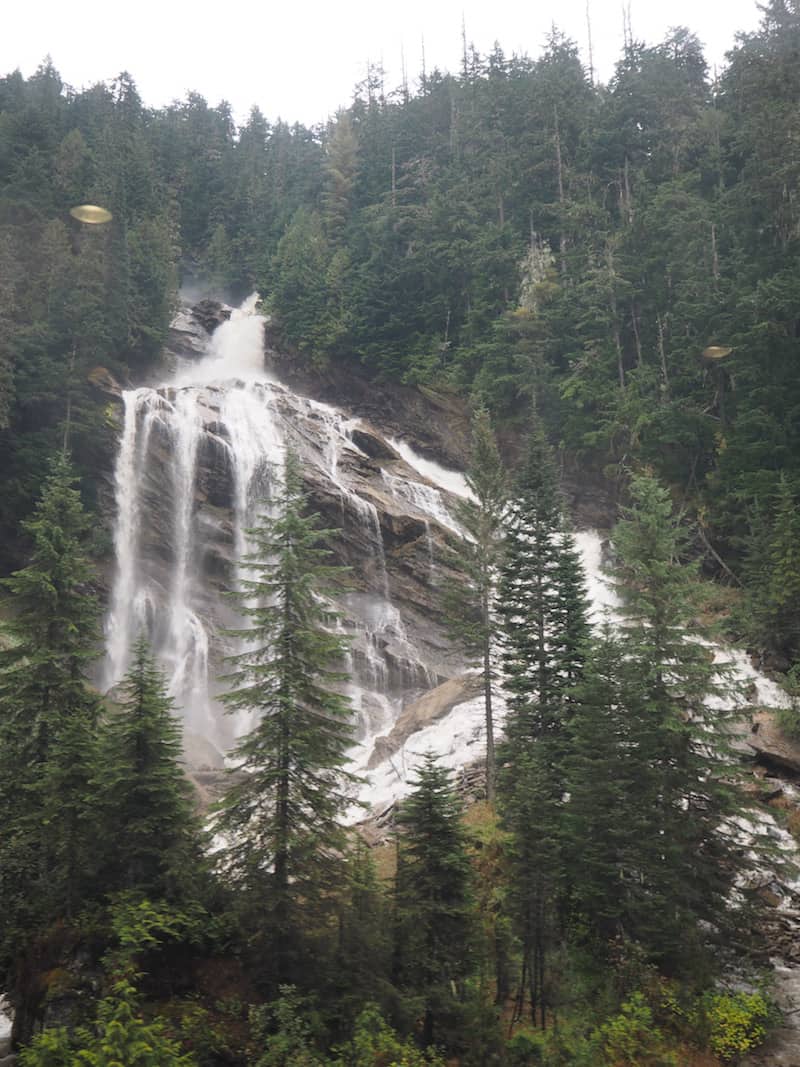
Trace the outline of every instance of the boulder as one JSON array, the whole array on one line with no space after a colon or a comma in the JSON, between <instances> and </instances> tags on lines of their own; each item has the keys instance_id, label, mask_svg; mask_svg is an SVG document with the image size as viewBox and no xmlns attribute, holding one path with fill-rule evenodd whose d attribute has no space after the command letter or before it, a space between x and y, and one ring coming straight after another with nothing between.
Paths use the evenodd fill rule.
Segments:
<instances>
[{"instance_id":1,"label":"boulder","mask_svg":"<svg viewBox=\"0 0 800 1067\"><path fill-rule=\"evenodd\" d=\"M439 720L459 705L473 699L482 691L482 680L478 674L464 674L458 677L449 679L403 709L389 734L377 738L368 765L368 770L373 768L397 752L411 735Z\"/></svg>"},{"instance_id":2,"label":"boulder","mask_svg":"<svg viewBox=\"0 0 800 1067\"><path fill-rule=\"evenodd\" d=\"M366 425L352 430L351 437L354 444L364 453L371 458L375 459L398 460L400 456L377 431Z\"/></svg>"},{"instance_id":3,"label":"boulder","mask_svg":"<svg viewBox=\"0 0 800 1067\"><path fill-rule=\"evenodd\" d=\"M210 335L216 328L231 317L231 309L214 300L204 299L191 308L191 315Z\"/></svg>"},{"instance_id":4,"label":"boulder","mask_svg":"<svg viewBox=\"0 0 800 1067\"><path fill-rule=\"evenodd\" d=\"M768 766L790 771L794 774L800 774L800 742L786 737L779 729L774 713L766 710L758 712L753 718L751 732L746 739L747 746L753 751L760 762Z\"/></svg>"}]
</instances>

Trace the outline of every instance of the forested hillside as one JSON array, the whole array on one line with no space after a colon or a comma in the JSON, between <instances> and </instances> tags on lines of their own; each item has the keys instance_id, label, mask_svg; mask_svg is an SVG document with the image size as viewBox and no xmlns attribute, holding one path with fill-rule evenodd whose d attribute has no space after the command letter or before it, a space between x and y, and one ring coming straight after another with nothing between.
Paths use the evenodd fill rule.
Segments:
<instances>
[{"instance_id":1,"label":"forested hillside","mask_svg":"<svg viewBox=\"0 0 800 1067\"><path fill-rule=\"evenodd\" d=\"M76 92L47 61L27 80L17 71L0 79L0 983L13 1007L20 1066L265 1067L600 1067L738 1063L776 1020L762 966L773 949L765 901L791 931L781 957L795 963L799 889L781 859L800 839L796 788L740 770L749 726L730 722L745 707L762 714L757 683L719 648L721 624L795 695L800 691L800 0L767 0L760 30L740 38L722 72L709 72L698 39L681 27L656 46L628 38L611 82L596 85L573 43L554 30L537 58L465 50L457 73L422 70L412 86L389 87L376 67L332 120L312 128L271 121L255 108L243 126L195 93L160 110L145 106L129 73ZM469 413L472 433L465 494L456 505L422 474L409 494L400 443L353 418L261 379L263 325L250 301L249 430L265 431L251 450L235 439L245 382L168 377L164 353L180 288L235 299L257 289L269 318L266 339L305 379L357 380ZM400 584L430 647L457 661L485 705L485 754L460 794L432 752L418 764L407 798L358 833L342 824L360 780L353 774L355 642L376 677L423 678L431 693L451 676L410 661L395 595ZM153 635L165 616L204 640L203 685L239 716L225 788L193 796L181 761L186 752ZM579 490L599 484L617 518L604 562L615 624L594 615L562 492L565 470ZM112 461L120 439L129 442L129 577L109 597L125 620L119 674L98 691L95 671L111 566ZM786 697L778 766L790 779L799 769L797 707ZM352 593L374 614L393 610L395 643L338 611ZM271 470L258 509L235 479L242 453ZM237 611L193 615L192 567ZM350 518L348 551L372 556L355 576L330 524ZM85 226L69 210L89 202L110 210L109 223ZM189 530L199 507L216 540L198 549ZM145 511L153 568L136 570ZM116 389L155 383L140 406ZM209 649L208 632L230 638L225 660ZM209 329L192 366L215 356ZM174 641L182 670L196 645Z\"/></svg>"},{"instance_id":2,"label":"forested hillside","mask_svg":"<svg viewBox=\"0 0 800 1067\"><path fill-rule=\"evenodd\" d=\"M71 400L71 445L89 491L102 436L102 413L86 382L96 364L137 379L159 355L181 263L223 289L259 288L272 311L276 336L314 362L359 360L375 376L483 395L499 423L524 428L533 395L557 445L603 466L653 465L698 519L709 565L726 566L753 591L752 640L793 658L799 649L796 578L784 571L769 592L762 564L799 531L790 524L800 462L798 114L800 19L795 3L772 0L759 32L740 39L726 68L712 82L697 38L682 28L656 47L630 39L609 86L593 86L573 43L554 33L538 59L466 50L460 72L421 71L417 88L388 89L376 68L333 121L313 129L270 122L256 109L238 130L225 102L213 107L195 93L159 112L145 108L128 74L81 92L71 91L47 62L27 81L16 72L0 81L2 313L3 529L7 544L18 516L30 510L45 454L63 437L66 403ZM65 212L86 199L109 205L115 221L103 235L80 229ZM702 358L707 346L733 349L723 361Z\"/></svg>"}]
</instances>

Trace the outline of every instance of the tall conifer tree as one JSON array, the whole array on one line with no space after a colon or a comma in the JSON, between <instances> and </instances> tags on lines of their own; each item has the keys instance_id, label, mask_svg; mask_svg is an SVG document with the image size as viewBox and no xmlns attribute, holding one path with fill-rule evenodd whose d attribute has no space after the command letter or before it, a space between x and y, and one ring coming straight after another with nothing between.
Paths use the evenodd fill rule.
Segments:
<instances>
[{"instance_id":1,"label":"tall conifer tree","mask_svg":"<svg viewBox=\"0 0 800 1067\"><path fill-rule=\"evenodd\" d=\"M413 791L401 806L397 821L400 831L397 879L399 981L403 987L422 999L424 1016L423 1037L426 1046L433 1044L439 1027L457 1011L456 991L471 969L472 920L471 875L464 831L461 822L461 806L451 784L449 771L437 765L435 754L427 752L418 770Z\"/></svg>"},{"instance_id":2,"label":"tall conifer tree","mask_svg":"<svg viewBox=\"0 0 800 1067\"><path fill-rule=\"evenodd\" d=\"M230 710L253 712L258 721L234 751L240 770L221 807L218 828L229 838L224 860L228 872L251 896L271 961L269 980L277 986L297 976L296 965L310 917L333 903L333 891L341 885L345 836L340 820L353 778L344 768L346 750L352 742L351 712L347 699L336 692L346 678L339 668L344 652L343 640L332 631L333 613L324 597L341 579L341 568L330 566L324 542L328 531L317 529L305 497L298 458L290 449L286 455L282 485L274 502L276 518L263 513L259 527L251 531L255 551L244 561L252 576L244 582L242 610L252 625L237 632L247 647L233 658L232 688L223 698Z\"/></svg>"},{"instance_id":3,"label":"tall conifer tree","mask_svg":"<svg viewBox=\"0 0 800 1067\"><path fill-rule=\"evenodd\" d=\"M167 694L165 678L154 662L147 641L142 635L133 648L131 666L120 687L122 692L121 706L109 715L101 728L98 747L100 758L96 783L99 839L103 842L101 880L106 890L135 890L151 896L177 898L190 888L190 878L200 867L200 837L193 810L193 793L179 762L182 754L181 723L175 716L173 702Z\"/></svg>"},{"instance_id":4,"label":"tall conifer tree","mask_svg":"<svg viewBox=\"0 0 800 1067\"><path fill-rule=\"evenodd\" d=\"M613 533L617 557L612 573L620 600L626 654L637 676L637 700L642 702L636 753L643 775L649 780L647 805L649 854L644 858L640 878L647 901L639 910L636 933L656 958L670 965L692 965L689 945L703 940L701 920L721 926L731 907L730 892L733 873L743 862L734 858L735 838L721 831L737 808L727 756L729 731L724 703L733 703L724 664L716 663L698 621L696 566L686 559L684 531L673 514L669 494L651 475L643 474L631 479L631 504Z\"/></svg>"},{"instance_id":5,"label":"tall conifer tree","mask_svg":"<svg viewBox=\"0 0 800 1067\"><path fill-rule=\"evenodd\" d=\"M645 879L650 852L660 846L650 821L658 790L649 756L647 704L638 662L626 654L624 641L607 624L592 648L583 677L573 692L571 751L566 766L566 787L571 797L565 811L566 852L571 876L571 898L580 929L587 929L601 954L612 939L638 936L648 893L654 888ZM653 899L654 907L663 903L663 898Z\"/></svg>"},{"instance_id":6,"label":"tall conifer tree","mask_svg":"<svg viewBox=\"0 0 800 1067\"><path fill-rule=\"evenodd\" d=\"M496 794L496 765L493 702L493 647L497 626L496 592L499 575L503 516L507 494L507 478L492 429L489 411L482 404L474 411L472 427L472 459L466 479L474 498L460 501L456 509L456 516L469 537L459 547L458 566L467 580L455 584L448 597L448 611L451 628L468 656L480 664L485 707L487 800L494 806Z\"/></svg>"},{"instance_id":7,"label":"tall conifer tree","mask_svg":"<svg viewBox=\"0 0 800 1067\"><path fill-rule=\"evenodd\" d=\"M85 668L97 653L98 605L90 583L91 571L84 547L88 524L67 456L56 455L34 514L22 527L33 543L29 564L4 581L14 612L6 625L11 644L0 653L0 807L3 812L3 831L0 859L0 894L5 903L9 941L3 948L13 954L47 917L71 914L87 859L88 839L84 831L97 701L86 685Z\"/></svg>"},{"instance_id":8,"label":"tall conifer tree","mask_svg":"<svg viewBox=\"0 0 800 1067\"><path fill-rule=\"evenodd\" d=\"M564 533L555 466L542 430L537 427L531 436L525 461L509 504L499 600L503 619L503 660L510 707L506 721L505 770L501 781L502 819L511 833L512 899L522 945L523 965L516 1010L520 1015L529 989L532 1020L546 1024L545 965L549 925L565 895L565 870L562 854L562 830L565 763L569 741L570 687L579 675L585 654L584 640L588 638L587 605L581 565L568 534Z\"/></svg>"}]
</instances>

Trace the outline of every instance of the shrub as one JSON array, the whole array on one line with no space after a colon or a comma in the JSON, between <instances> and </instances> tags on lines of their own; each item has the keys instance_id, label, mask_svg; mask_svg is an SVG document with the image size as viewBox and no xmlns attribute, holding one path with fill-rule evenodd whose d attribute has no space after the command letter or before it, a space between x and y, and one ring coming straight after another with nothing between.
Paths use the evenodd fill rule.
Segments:
<instances>
[{"instance_id":1,"label":"shrub","mask_svg":"<svg viewBox=\"0 0 800 1067\"><path fill-rule=\"evenodd\" d=\"M723 1060L729 1062L752 1050L765 1039L770 1012L768 1004L760 993L734 993L714 994L709 1000L706 1011L709 1028L709 1044L712 1051Z\"/></svg>"},{"instance_id":2,"label":"shrub","mask_svg":"<svg viewBox=\"0 0 800 1067\"><path fill-rule=\"evenodd\" d=\"M424 1052L418 1049L411 1038L402 1043L392 1028L385 1022L378 1009L373 1005L363 1010L356 1023L353 1040L338 1050L340 1058L333 1061L332 1067L444 1067L444 1061L433 1051Z\"/></svg>"},{"instance_id":3,"label":"shrub","mask_svg":"<svg viewBox=\"0 0 800 1067\"><path fill-rule=\"evenodd\" d=\"M607 1062L614 1067L668 1067L675 1064L674 1056L666 1050L663 1035L654 1022L651 1010L641 992L635 992L622 1004L620 1012L600 1028L599 1035Z\"/></svg>"}]
</instances>

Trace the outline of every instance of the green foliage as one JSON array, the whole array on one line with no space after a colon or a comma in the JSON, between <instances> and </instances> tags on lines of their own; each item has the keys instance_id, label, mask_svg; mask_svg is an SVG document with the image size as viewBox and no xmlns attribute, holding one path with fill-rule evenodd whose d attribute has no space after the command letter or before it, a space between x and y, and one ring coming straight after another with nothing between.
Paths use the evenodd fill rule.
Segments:
<instances>
[{"instance_id":1,"label":"green foliage","mask_svg":"<svg viewBox=\"0 0 800 1067\"><path fill-rule=\"evenodd\" d=\"M624 691L610 695L616 730L636 732L630 741L619 735L613 742L639 799L633 818L646 818L647 825L641 825L633 883L638 883L636 913L623 927L660 960L699 972L702 920L723 927L730 908L731 875L743 862L721 829L738 809L727 760L730 731L729 714L719 709L727 692L725 665L716 663L698 638L704 635L696 613L697 584L693 579L694 568L684 560L685 532L673 514L669 494L651 475L638 475L631 480L631 502L612 535L617 554L612 574L620 598L625 657L631 668ZM624 851L613 861L619 878L626 870ZM627 675L617 669L607 680L618 686Z\"/></svg>"},{"instance_id":2,"label":"green foliage","mask_svg":"<svg viewBox=\"0 0 800 1067\"><path fill-rule=\"evenodd\" d=\"M800 168L793 152L800 87L795 69L800 23L794 4L769 3L758 29L739 37L714 87L698 40L689 28L676 27L658 44L629 41L607 86L593 85L575 43L554 32L539 56L470 53L458 74L421 71L418 91L386 92L382 72L372 66L352 99L323 129L268 121L256 107L238 131L227 103L212 107L196 91L160 110L145 110L130 75L74 92L48 63L27 80L15 72L0 80L0 426L8 466L0 475L0 524L8 568L18 565L11 536L18 515L31 509L48 455L62 441L66 421L77 467L95 483L104 445L87 374L97 363L141 375L157 356L172 308L178 252L214 284L259 287L270 305L277 334L320 366L358 359L374 374L414 384L436 381L485 398L495 415L524 429L531 398L569 453L591 452L597 467L649 463L705 515L705 539L737 574L743 561L749 511L774 491L781 473L797 480L799 445L797 351ZM764 648L783 649L788 596L754 617ZM91 232L73 225L66 212L75 202L96 199L113 209L113 224ZM700 356L708 345L730 346L732 355L717 363Z\"/></svg>"},{"instance_id":3,"label":"green foliage","mask_svg":"<svg viewBox=\"0 0 800 1067\"><path fill-rule=\"evenodd\" d=\"M182 1054L176 1042L167 1035L163 1022L157 1019L151 1022L146 1021L138 1011L136 992L129 975L122 975L115 980L110 994L99 1002L96 1022L91 1029L80 1029L72 1036L65 1029L46 1030L35 1038L29 1047L21 1051L20 1060L22 1067L124 1067L194 1067L196 1061L189 1055Z\"/></svg>"},{"instance_id":4,"label":"green foliage","mask_svg":"<svg viewBox=\"0 0 800 1067\"><path fill-rule=\"evenodd\" d=\"M570 801L565 814L565 830L575 931L584 930L595 939L595 950L602 953L620 930L637 930L637 915L643 905L644 871L651 842L652 790L643 748L649 741L646 705L638 664L627 657L625 644L606 626L590 652L583 678L573 691L573 713L571 721L571 749L565 766Z\"/></svg>"},{"instance_id":5,"label":"green foliage","mask_svg":"<svg viewBox=\"0 0 800 1067\"><path fill-rule=\"evenodd\" d=\"M447 1033L453 1040L454 1020L458 1020L465 980L472 969L475 931L470 869L460 807L446 770L437 766L435 755L427 753L416 773L414 789L402 805L396 821L399 829L396 898L396 968L398 984L420 1002L423 1013L423 1042L427 1048Z\"/></svg>"},{"instance_id":6,"label":"green foliage","mask_svg":"<svg viewBox=\"0 0 800 1067\"><path fill-rule=\"evenodd\" d=\"M789 705L778 709L775 714L779 727L786 736L794 740L800 740L800 664L796 664L787 674L784 685L790 699Z\"/></svg>"},{"instance_id":7,"label":"green foliage","mask_svg":"<svg viewBox=\"0 0 800 1067\"><path fill-rule=\"evenodd\" d=\"M133 649L131 666L120 687L120 705L110 712L100 728L98 744L98 763L95 777L97 832L105 859L99 876L107 891L133 890L156 896L184 896L201 867L199 827L194 816L192 791L179 762L182 755L181 724L174 714L174 704L167 695L165 678L154 662L145 638L140 636Z\"/></svg>"},{"instance_id":8,"label":"green foliage","mask_svg":"<svg viewBox=\"0 0 800 1067\"><path fill-rule=\"evenodd\" d=\"M254 1067L325 1067L325 1062L315 1049L314 1033L316 1018L307 1000L298 994L293 986L281 986L278 998L269 1005L251 1010L250 1020L258 1050L253 1058Z\"/></svg>"},{"instance_id":9,"label":"green foliage","mask_svg":"<svg viewBox=\"0 0 800 1067\"><path fill-rule=\"evenodd\" d=\"M357 1018L352 1040L334 1052L336 1058L330 1061L330 1067L444 1067L445 1060L434 1050L420 1050L410 1038L403 1042L385 1021L376 1006L368 1005Z\"/></svg>"},{"instance_id":10,"label":"green foliage","mask_svg":"<svg viewBox=\"0 0 800 1067\"><path fill-rule=\"evenodd\" d=\"M755 509L751 518L747 562L745 569L746 593L739 620L746 634L761 647L780 652L791 664L800 658L800 551L800 510L795 485L783 474L774 492L767 497L766 504Z\"/></svg>"},{"instance_id":11,"label":"green foliage","mask_svg":"<svg viewBox=\"0 0 800 1067\"><path fill-rule=\"evenodd\" d=\"M528 988L532 1020L546 1024L547 1006L545 963L554 908L562 905L567 875L563 835L564 760L569 746L571 707L570 687L580 677L588 640L587 602L582 567L569 534L564 531L553 458L542 431L539 427L530 438L524 464L519 472L505 520L505 547L499 590L499 607L503 628L503 661L509 708L505 726L504 765L499 794L503 824L510 834L511 903L522 948L522 970L515 1012L520 1016Z\"/></svg>"},{"instance_id":12,"label":"green foliage","mask_svg":"<svg viewBox=\"0 0 800 1067\"><path fill-rule=\"evenodd\" d=\"M760 1045L766 1036L770 1013L768 1004L760 993L719 993L709 996L705 1005L706 1018L709 1031L709 1044L712 1051L724 1061L734 1061Z\"/></svg>"},{"instance_id":13,"label":"green foliage","mask_svg":"<svg viewBox=\"0 0 800 1067\"><path fill-rule=\"evenodd\" d=\"M97 639L86 520L67 468L51 458L67 441L90 504L106 465L114 422L88 376L98 364L139 381L159 354L173 306L178 253L220 285L261 287L281 339L335 374L356 358L374 375L484 397L513 454L515 431L527 431L531 400L567 457L582 456L613 473L649 464L697 516L706 561L743 578L740 630L781 669L799 659L798 584L800 173L796 154L800 18L795 1L769 0L759 29L740 36L713 89L697 38L682 27L654 46L630 40L608 85L594 87L573 44L554 31L540 57L466 51L460 73L422 72L417 92L386 93L375 67L325 129L269 122L256 108L238 131L227 104L212 107L196 92L162 110L144 109L129 74L79 91L67 87L48 60L27 80L17 72L0 79L0 560L12 606L0 668L0 895L5 903L0 972L10 982L29 937L105 889L128 885L181 898L197 857L161 684L143 664L137 696L102 726L103 765L95 757L97 706L83 679ZM625 644L608 635L587 652L582 574L562 521L550 457L537 427L508 521L509 551L502 588L511 710L503 816L506 833L488 899L508 958L511 923L520 936L523 973L544 1012L550 992L540 972L568 920L586 952L612 942L623 954L703 976L710 920L723 930L735 862L717 830L733 811L723 746L709 746L707 698L724 696L699 641L689 544L673 519L668 493L651 479L633 481L633 506L616 535ZM330 578L288 470L282 524L263 526L251 592L264 605L292 589L289 612L252 608L256 651L235 662L230 706L261 716L238 754L247 769L223 807L228 883L237 913L211 922L244 925L257 972L273 990L281 974L315 974L342 1012L339 1037L367 995L391 1002L384 902L367 864L344 866L346 846L335 819L346 798L347 709L339 697L341 652L321 596ZM476 412L476 511L461 516L477 536L461 636L470 655L486 653L499 486L487 415ZM520 1062L593 1063L602 1055L593 1023L568 1033L515 1037ZM644 1039L646 1011L626 983L626 1008L603 1028L620 1056L660 1056ZM81 1051L93 1057L101 1028L139 1040L132 1000L123 989ZM138 767L125 754L137 707L169 756ZM171 935L139 901L124 920L133 947ZM406 1015L430 996L429 976L401 957ZM80 228L67 209L87 199L106 204L114 214L108 227ZM74 1062L75 1045L51 1031L39 1039L42 1062ZM738 1016L752 1009L737 1002L716 1011L736 1053ZM455 980L460 1013L480 965L469 959ZM363 1026L399 1056L381 1022ZM144 1055L173 1055L144 1032ZM702 358L709 344L733 349L723 361ZM332 960L353 980L350 995L343 994Z\"/></svg>"},{"instance_id":14,"label":"green foliage","mask_svg":"<svg viewBox=\"0 0 800 1067\"><path fill-rule=\"evenodd\" d=\"M634 993L631 998L622 1004L620 1012L601 1027L599 1035L606 1061L616 1067L669 1067L677 1062L674 1056L667 1053L664 1038L653 1020L652 1012L641 993Z\"/></svg>"},{"instance_id":15,"label":"green foliage","mask_svg":"<svg viewBox=\"0 0 800 1067\"><path fill-rule=\"evenodd\" d=\"M379 880L374 860L365 844L358 840L349 845L344 882L338 894L338 940L332 967L328 996L334 1005L338 1024L337 1031L346 1033L365 1002L393 1003L396 995L389 981L392 921L387 887Z\"/></svg>"},{"instance_id":16,"label":"green foliage","mask_svg":"<svg viewBox=\"0 0 800 1067\"><path fill-rule=\"evenodd\" d=\"M207 918L199 907L178 909L175 905L156 900L150 900L132 892L124 892L113 898L111 909L111 928L116 946L110 958L114 964L131 965L139 955L157 948L167 940L192 940L197 938L204 927Z\"/></svg>"},{"instance_id":17,"label":"green foliage","mask_svg":"<svg viewBox=\"0 0 800 1067\"><path fill-rule=\"evenodd\" d=\"M84 547L87 523L68 458L61 453L53 461L33 517L23 525L33 544L29 564L4 581L14 613L6 624L10 646L0 651L0 804L3 810L4 832L0 853L0 880L7 918L0 944L0 971L41 927L57 915L71 916L82 892L90 893L96 853L87 825L90 805L89 781L98 702L87 686L85 669L96 653L98 604L90 585L90 568Z\"/></svg>"},{"instance_id":18,"label":"green foliage","mask_svg":"<svg viewBox=\"0 0 800 1067\"><path fill-rule=\"evenodd\" d=\"M244 564L254 577L244 580L240 608L252 624L237 634L248 642L245 650L232 658L231 690L222 697L229 709L256 712L256 726L238 742L234 755L242 771L229 789L218 811L217 825L230 842L219 858L226 877L241 889L252 910L250 920L268 941L267 962L273 984L281 984L298 969L312 915L322 927L321 916L332 908L342 880L346 836L339 819L355 777L345 770L346 751L351 742L350 703L332 687L346 679L339 667L344 653L343 641L328 628L334 616L323 597L341 578L341 568L330 566L324 542L328 532L317 529L313 515L309 515L297 455L288 450L281 486L272 502L275 518L266 513L251 534L256 548Z\"/></svg>"}]
</instances>

